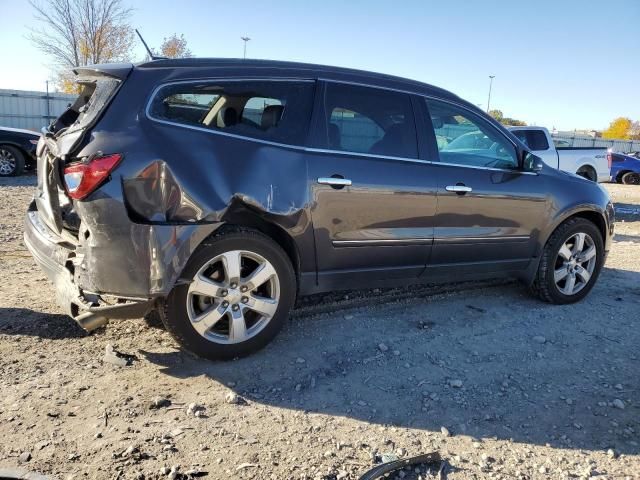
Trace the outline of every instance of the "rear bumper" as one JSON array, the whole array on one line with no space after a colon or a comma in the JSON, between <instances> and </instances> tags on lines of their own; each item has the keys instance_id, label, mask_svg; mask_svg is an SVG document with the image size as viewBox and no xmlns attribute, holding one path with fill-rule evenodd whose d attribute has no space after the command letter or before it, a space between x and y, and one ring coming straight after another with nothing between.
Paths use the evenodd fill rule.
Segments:
<instances>
[{"instance_id":1,"label":"rear bumper","mask_svg":"<svg viewBox=\"0 0 640 480\"><path fill-rule=\"evenodd\" d=\"M55 286L57 303L63 308L64 312L73 318L86 330L92 330L106 323L108 319L139 318L148 312L153 306L154 299L109 298L110 303L106 303L100 295L86 292L75 283L73 272L75 264L82 261L78 256L77 246L56 235L41 221L37 210L30 208L25 218L24 242L35 260Z\"/></svg>"}]
</instances>

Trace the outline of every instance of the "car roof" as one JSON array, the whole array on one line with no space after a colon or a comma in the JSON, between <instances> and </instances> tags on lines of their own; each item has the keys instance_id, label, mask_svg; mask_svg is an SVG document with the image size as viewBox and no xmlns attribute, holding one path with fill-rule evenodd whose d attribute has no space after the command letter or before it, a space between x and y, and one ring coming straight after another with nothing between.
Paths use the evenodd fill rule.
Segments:
<instances>
[{"instance_id":1,"label":"car roof","mask_svg":"<svg viewBox=\"0 0 640 480\"><path fill-rule=\"evenodd\" d=\"M135 68L146 69L165 69L170 68L191 70L210 70L225 69L225 74L236 75L241 73L253 75L258 74L277 77L290 77L300 76L356 83L422 94L431 94L458 101L463 100L447 90L414 80L385 74L348 68L288 61L223 58L185 58L183 59L159 59L137 64Z\"/></svg>"}]
</instances>

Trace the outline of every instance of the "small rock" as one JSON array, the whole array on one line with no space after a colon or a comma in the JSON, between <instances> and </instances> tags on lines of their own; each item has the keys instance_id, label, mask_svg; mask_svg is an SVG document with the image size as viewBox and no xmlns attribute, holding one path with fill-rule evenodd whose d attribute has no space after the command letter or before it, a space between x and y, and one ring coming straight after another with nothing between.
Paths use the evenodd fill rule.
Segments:
<instances>
[{"instance_id":1,"label":"small rock","mask_svg":"<svg viewBox=\"0 0 640 480\"><path fill-rule=\"evenodd\" d=\"M242 463L236 467L236 471L239 471L244 469L253 467L257 467L259 465L248 463Z\"/></svg>"},{"instance_id":2,"label":"small rock","mask_svg":"<svg viewBox=\"0 0 640 480\"><path fill-rule=\"evenodd\" d=\"M19 455L19 462L22 463L26 463L30 461L32 457L31 458L31 453L27 451L25 451Z\"/></svg>"},{"instance_id":3,"label":"small rock","mask_svg":"<svg viewBox=\"0 0 640 480\"><path fill-rule=\"evenodd\" d=\"M380 458L382 463L388 463L393 462L399 460L399 458L396 454L390 453L383 453Z\"/></svg>"},{"instance_id":4,"label":"small rock","mask_svg":"<svg viewBox=\"0 0 640 480\"><path fill-rule=\"evenodd\" d=\"M124 455L125 456L129 456L137 452L138 450L135 446L131 445L125 450Z\"/></svg>"},{"instance_id":5,"label":"small rock","mask_svg":"<svg viewBox=\"0 0 640 480\"><path fill-rule=\"evenodd\" d=\"M381 342L378 346L379 350L382 352L386 352L390 349L389 348L386 344L382 343Z\"/></svg>"},{"instance_id":6,"label":"small rock","mask_svg":"<svg viewBox=\"0 0 640 480\"><path fill-rule=\"evenodd\" d=\"M173 466L172 466L168 474L168 479L171 480L175 480L178 476L179 465L175 465Z\"/></svg>"},{"instance_id":7,"label":"small rock","mask_svg":"<svg viewBox=\"0 0 640 480\"><path fill-rule=\"evenodd\" d=\"M625 407L625 405L623 401L619 399L615 399L612 403L614 407L620 409L624 409Z\"/></svg>"},{"instance_id":8,"label":"small rock","mask_svg":"<svg viewBox=\"0 0 640 480\"><path fill-rule=\"evenodd\" d=\"M617 384L613 387L618 390L622 390L623 388L622 384Z\"/></svg>"},{"instance_id":9,"label":"small rock","mask_svg":"<svg viewBox=\"0 0 640 480\"><path fill-rule=\"evenodd\" d=\"M171 401L164 397L158 396L154 398L153 398L151 402L150 403L150 409L154 409L165 408L171 405Z\"/></svg>"},{"instance_id":10,"label":"small rock","mask_svg":"<svg viewBox=\"0 0 640 480\"><path fill-rule=\"evenodd\" d=\"M128 356L116 351L110 343L105 346L105 353L102 360L106 363L121 367L125 367L132 364L133 356Z\"/></svg>"},{"instance_id":11,"label":"small rock","mask_svg":"<svg viewBox=\"0 0 640 480\"><path fill-rule=\"evenodd\" d=\"M359 406L364 407L368 406L367 405L366 401L360 400L357 402Z\"/></svg>"},{"instance_id":12,"label":"small rock","mask_svg":"<svg viewBox=\"0 0 640 480\"><path fill-rule=\"evenodd\" d=\"M393 355L395 356L399 356L401 352L398 350L393 350Z\"/></svg>"},{"instance_id":13,"label":"small rock","mask_svg":"<svg viewBox=\"0 0 640 480\"><path fill-rule=\"evenodd\" d=\"M444 426L442 426L440 430L441 430L442 435L446 437L450 437L451 435L450 431Z\"/></svg>"},{"instance_id":14,"label":"small rock","mask_svg":"<svg viewBox=\"0 0 640 480\"><path fill-rule=\"evenodd\" d=\"M346 320L351 320L355 317L353 315L347 314L349 315L345 315L344 318Z\"/></svg>"},{"instance_id":15,"label":"small rock","mask_svg":"<svg viewBox=\"0 0 640 480\"><path fill-rule=\"evenodd\" d=\"M548 470L546 466L543 465L539 467L538 471L542 474L546 474Z\"/></svg>"},{"instance_id":16,"label":"small rock","mask_svg":"<svg viewBox=\"0 0 640 480\"><path fill-rule=\"evenodd\" d=\"M537 343L542 344L546 343L546 338L543 336L534 336L533 339L533 341Z\"/></svg>"},{"instance_id":17,"label":"small rock","mask_svg":"<svg viewBox=\"0 0 640 480\"><path fill-rule=\"evenodd\" d=\"M225 397L225 402L229 404L238 405L246 405L247 403L246 399L239 395L234 392L229 392Z\"/></svg>"},{"instance_id":18,"label":"small rock","mask_svg":"<svg viewBox=\"0 0 640 480\"><path fill-rule=\"evenodd\" d=\"M400 457L404 457L407 453L406 449L402 448L398 448L397 451L398 456Z\"/></svg>"},{"instance_id":19,"label":"small rock","mask_svg":"<svg viewBox=\"0 0 640 480\"><path fill-rule=\"evenodd\" d=\"M451 387L456 388L461 388L463 384L462 380L458 379L450 379L448 382Z\"/></svg>"},{"instance_id":20,"label":"small rock","mask_svg":"<svg viewBox=\"0 0 640 480\"><path fill-rule=\"evenodd\" d=\"M196 416L197 412L204 412L204 406L199 404L200 403L191 402L187 408L187 415L191 415ZM203 414L199 414L201 415L197 415L199 417Z\"/></svg>"},{"instance_id":21,"label":"small rock","mask_svg":"<svg viewBox=\"0 0 640 480\"><path fill-rule=\"evenodd\" d=\"M617 456L616 452L612 449L608 449L606 453L611 458L616 458Z\"/></svg>"},{"instance_id":22,"label":"small rock","mask_svg":"<svg viewBox=\"0 0 640 480\"><path fill-rule=\"evenodd\" d=\"M99 439L102 438L103 434L100 432L96 432L94 436L95 439Z\"/></svg>"},{"instance_id":23,"label":"small rock","mask_svg":"<svg viewBox=\"0 0 640 480\"><path fill-rule=\"evenodd\" d=\"M347 471L341 470L340 470L336 476L336 480L342 480L348 478L349 475Z\"/></svg>"},{"instance_id":24,"label":"small rock","mask_svg":"<svg viewBox=\"0 0 640 480\"><path fill-rule=\"evenodd\" d=\"M168 475L170 473L170 469L166 466L162 466L164 467L161 467L160 472L161 475Z\"/></svg>"},{"instance_id":25,"label":"small rock","mask_svg":"<svg viewBox=\"0 0 640 480\"><path fill-rule=\"evenodd\" d=\"M307 361L303 358L299 357L296 359L296 363L299 364L305 364L306 362Z\"/></svg>"},{"instance_id":26,"label":"small rock","mask_svg":"<svg viewBox=\"0 0 640 480\"><path fill-rule=\"evenodd\" d=\"M571 405L573 404L573 400L568 398L565 401L567 405Z\"/></svg>"}]
</instances>

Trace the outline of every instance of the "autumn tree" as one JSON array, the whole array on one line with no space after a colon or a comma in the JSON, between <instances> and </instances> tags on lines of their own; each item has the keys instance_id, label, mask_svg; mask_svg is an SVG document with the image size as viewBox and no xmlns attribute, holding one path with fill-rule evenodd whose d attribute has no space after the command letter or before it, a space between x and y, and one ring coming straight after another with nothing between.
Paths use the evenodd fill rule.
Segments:
<instances>
[{"instance_id":1,"label":"autumn tree","mask_svg":"<svg viewBox=\"0 0 640 480\"><path fill-rule=\"evenodd\" d=\"M171 37L165 38L160 48L160 55L169 58L187 58L192 57L192 52L188 49L186 40L182 34L179 36L174 33Z\"/></svg>"},{"instance_id":2,"label":"autumn tree","mask_svg":"<svg viewBox=\"0 0 640 480\"><path fill-rule=\"evenodd\" d=\"M608 139L630 139L631 135L630 134L633 126L632 122L629 118L623 117L618 117L612 121L607 129L602 132L602 137Z\"/></svg>"},{"instance_id":3,"label":"autumn tree","mask_svg":"<svg viewBox=\"0 0 640 480\"><path fill-rule=\"evenodd\" d=\"M59 76L59 84L63 91L73 91L74 87L70 74L73 68L86 65L130 60L131 50L134 40L134 31L127 21L131 14L131 9L124 6L121 0L29 0L35 11L35 17L41 26L32 29L29 38L35 46L49 57Z\"/></svg>"}]
</instances>

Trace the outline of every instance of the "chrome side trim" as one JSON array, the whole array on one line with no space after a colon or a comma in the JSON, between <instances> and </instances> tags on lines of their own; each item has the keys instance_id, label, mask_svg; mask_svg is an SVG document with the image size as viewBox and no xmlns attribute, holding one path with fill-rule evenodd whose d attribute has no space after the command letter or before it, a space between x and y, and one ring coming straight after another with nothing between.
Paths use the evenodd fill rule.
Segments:
<instances>
[{"instance_id":1,"label":"chrome side trim","mask_svg":"<svg viewBox=\"0 0 640 480\"><path fill-rule=\"evenodd\" d=\"M492 237L488 236L482 237L467 237L463 236L453 237L435 237L433 242L448 243L454 243L458 242L471 241L475 242L480 241L489 242L522 241L526 241L530 240L530 237L521 235L515 236L500 236Z\"/></svg>"},{"instance_id":2,"label":"chrome side trim","mask_svg":"<svg viewBox=\"0 0 640 480\"><path fill-rule=\"evenodd\" d=\"M379 246L390 245L415 244L430 244L433 242L433 238L409 238L405 239L377 239L355 240L333 240L332 242L333 246L339 247L344 246L348 247L367 246L372 246L381 245Z\"/></svg>"}]
</instances>

